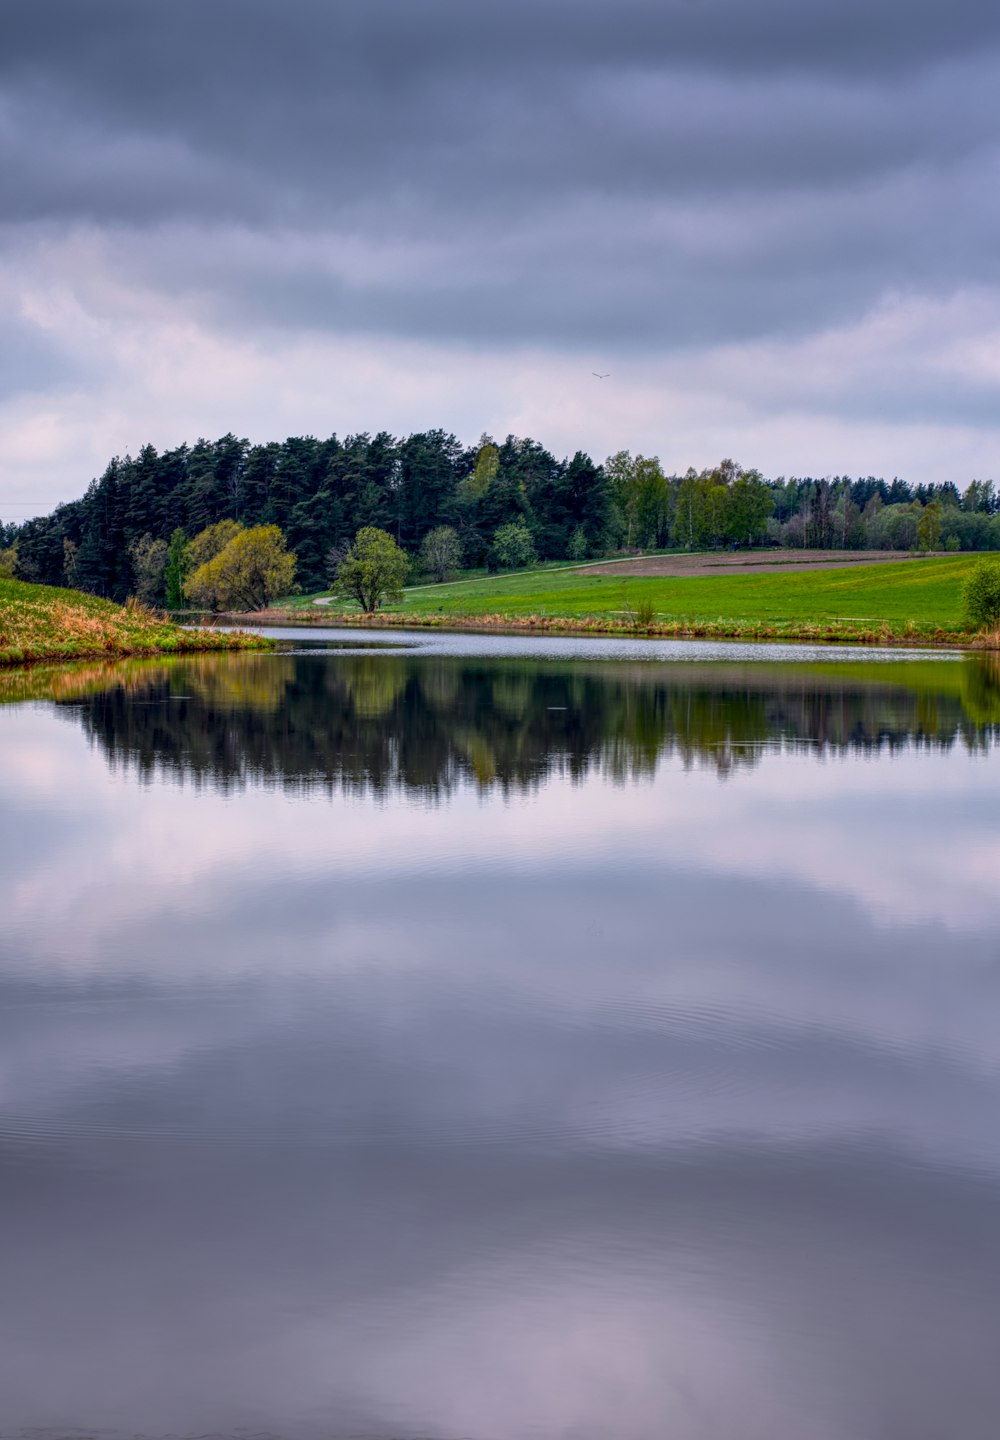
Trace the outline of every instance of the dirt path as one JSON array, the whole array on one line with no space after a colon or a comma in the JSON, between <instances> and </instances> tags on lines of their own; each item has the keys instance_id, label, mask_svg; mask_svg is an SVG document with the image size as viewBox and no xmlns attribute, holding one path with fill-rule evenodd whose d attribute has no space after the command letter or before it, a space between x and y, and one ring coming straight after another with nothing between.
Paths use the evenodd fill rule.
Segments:
<instances>
[{"instance_id":1,"label":"dirt path","mask_svg":"<svg viewBox=\"0 0 1000 1440\"><path fill-rule=\"evenodd\" d=\"M912 558L908 552L886 551L839 551L835 550L791 551L784 548L741 552L716 552L685 555L660 555L586 565L580 568L592 574L627 575L639 577L675 577L712 575L724 571L728 573L772 573L786 571L796 572L884 563Z\"/></svg>"}]
</instances>

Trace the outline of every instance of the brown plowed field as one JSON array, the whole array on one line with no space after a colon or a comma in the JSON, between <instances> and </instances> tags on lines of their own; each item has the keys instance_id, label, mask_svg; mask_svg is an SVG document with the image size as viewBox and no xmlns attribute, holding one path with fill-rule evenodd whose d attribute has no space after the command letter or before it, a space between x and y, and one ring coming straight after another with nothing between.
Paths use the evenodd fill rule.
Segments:
<instances>
[{"instance_id":1,"label":"brown plowed field","mask_svg":"<svg viewBox=\"0 0 1000 1440\"><path fill-rule=\"evenodd\" d=\"M911 558L908 552L882 551L846 551L828 550L818 551L773 549L769 550L715 552L686 555L656 555L625 560L586 564L578 568L592 574L627 575L650 577L675 577L712 575L724 570L728 573L744 573L795 572L883 563Z\"/></svg>"}]
</instances>

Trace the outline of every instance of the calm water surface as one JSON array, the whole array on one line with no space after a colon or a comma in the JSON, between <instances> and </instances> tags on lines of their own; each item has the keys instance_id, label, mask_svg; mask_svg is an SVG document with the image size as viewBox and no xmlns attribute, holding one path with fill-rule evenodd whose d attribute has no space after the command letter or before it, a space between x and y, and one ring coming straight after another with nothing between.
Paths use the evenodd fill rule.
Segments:
<instances>
[{"instance_id":1,"label":"calm water surface","mask_svg":"<svg viewBox=\"0 0 1000 1440\"><path fill-rule=\"evenodd\" d=\"M0 1031L0 1435L434 1438L443 1440L997 1440L1000 1413L1000 666L988 660L738 647L327 634L275 654L0 674Z\"/></svg>"}]
</instances>

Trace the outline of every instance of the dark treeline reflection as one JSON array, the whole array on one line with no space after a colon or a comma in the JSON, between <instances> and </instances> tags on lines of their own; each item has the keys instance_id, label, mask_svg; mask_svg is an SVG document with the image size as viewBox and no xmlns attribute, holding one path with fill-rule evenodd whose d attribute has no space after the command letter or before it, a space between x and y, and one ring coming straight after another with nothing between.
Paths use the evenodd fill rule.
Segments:
<instances>
[{"instance_id":1,"label":"dark treeline reflection","mask_svg":"<svg viewBox=\"0 0 1000 1440\"><path fill-rule=\"evenodd\" d=\"M1000 736L1000 663L994 658L831 666L695 665L306 653L292 656L236 655L62 673L48 694L77 718L111 763L148 776L160 773L226 788L261 782L296 788L445 795L462 782L506 792L529 788L556 771L580 778L596 770L621 780L650 774L664 757L713 768L721 775L761 763L768 747L778 743L818 753L883 750L905 747L985 749Z\"/></svg>"}]
</instances>

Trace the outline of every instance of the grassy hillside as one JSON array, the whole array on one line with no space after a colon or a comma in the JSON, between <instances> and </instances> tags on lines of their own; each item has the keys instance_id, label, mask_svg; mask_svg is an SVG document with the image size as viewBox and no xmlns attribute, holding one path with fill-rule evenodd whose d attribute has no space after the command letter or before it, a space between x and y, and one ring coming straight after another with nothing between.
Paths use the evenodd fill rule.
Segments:
<instances>
[{"instance_id":1,"label":"grassy hillside","mask_svg":"<svg viewBox=\"0 0 1000 1440\"><path fill-rule=\"evenodd\" d=\"M625 614L627 605L634 607L649 599L658 617L707 621L725 618L770 622L842 619L909 621L949 629L958 628L962 617L961 585L974 559L970 556L788 574L721 574L711 576L648 578L593 574L585 570L488 578L467 584L442 585L410 592L402 608L414 612L487 613L498 608L513 614L538 613L572 616Z\"/></svg>"},{"instance_id":2,"label":"grassy hillside","mask_svg":"<svg viewBox=\"0 0 1000 1440\"><path fill-rule=\"evenodd\" d=\"M638 629L656 634L754 638L820 639L886 642L897 640L1000 646L1000 635L972 637L964 625L962 590L969 571L983 556L968 554L853 566L842 565L781 573L720 569L715 573L650 577L567 568L463 579L440 585L423 585L407 590L402 602L372 617L363 617L357 606L335 597L329 604L315 605L313 597L301 597L256 616L254 620L328 624L340 620L389 625L412 624L438 626L631 633Z\"/></svg>"},{"instance_id":3,"label":"grassy hillside","mask_svg":"<svg viewBox=\"0 0 1000 1440\"><path fill-rule=\"evenodd\" d=\"M0 579L0 665L11 665L30 661L155 655L197 651L260 648L267 643L256 637L211 630L187 630L161 619L140 603L124 607L75 591L26 584L19 581Z\"/></svg>"},{"instance_id":4,"label":"grassy hillside","mask_svg":"<svg viewBox=\"0 0 1000 1440\"><path fill-rule=\"evenodd\" d=\"M384 621L427 623L531 624L538 628L581 627L605 631L633 628L633 616L646 601L653 611L653 632L859 639L960 637L963 631L962 585L977 556L967 555L788 573L730 573L652 578L595 573L591 570L536 571L412 588ZM329 607L312 607L314 620L352 611L335 600Z\"/></svg>"}]
</instances>

